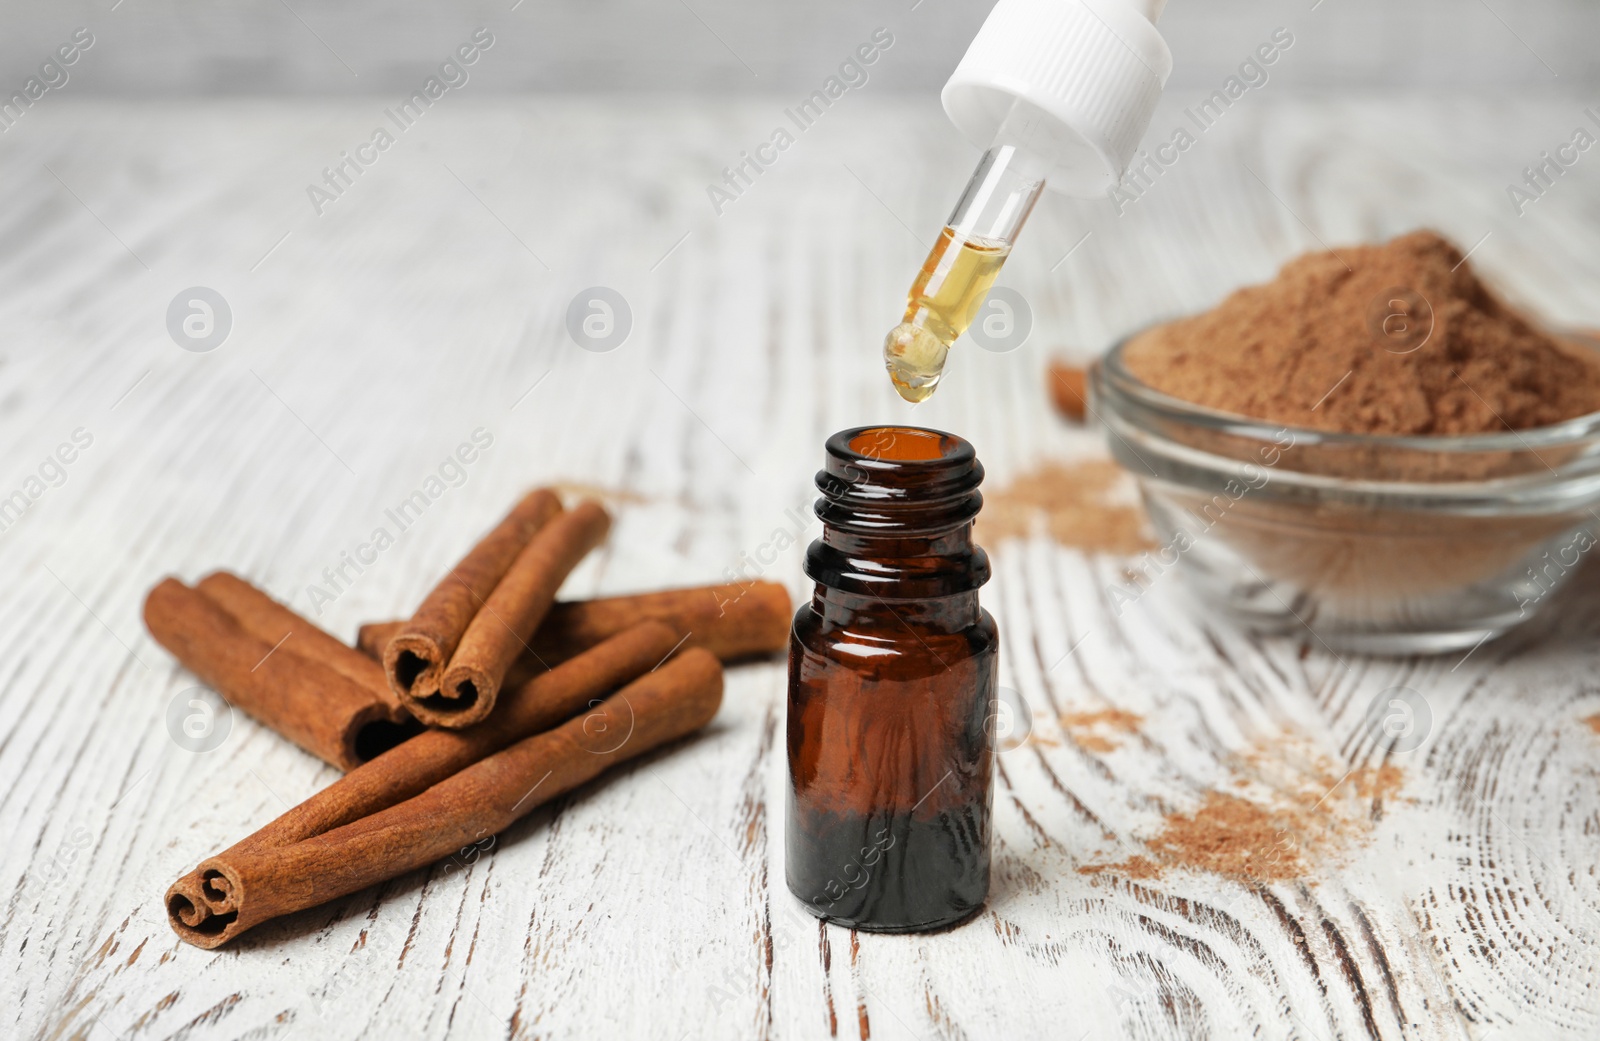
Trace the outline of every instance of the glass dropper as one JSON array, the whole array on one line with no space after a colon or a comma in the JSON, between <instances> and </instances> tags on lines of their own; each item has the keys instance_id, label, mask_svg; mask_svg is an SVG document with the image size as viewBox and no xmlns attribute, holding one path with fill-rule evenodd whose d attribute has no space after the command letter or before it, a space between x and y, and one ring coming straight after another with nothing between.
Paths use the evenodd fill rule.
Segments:
<instances>
[{"instance_id":1,"label":"glass dropper","mask_svg":"<svg viewBox=\"0 0 1600 1041\"><path fill-rule=\"evenodd\" d=\"M941 92L942 106L960 133L987 150L911 288L903 321L884 340L884 361L900 395L913 403L927 399L939 383L951 344L972 324L1048 177L1052 190L1085 199L1101 195L1120 180L1138 148L1172 67L1172 56L1156 25L1166 0L997 0Z\"/></svg>"},{"instance_id":2,"label":"glass dropper","mask_svg":"<svg viewBox=\"0 0 1600 1041\"><path fill-rule=\"evenodd\" d=\"M989 148L984 153L909 291L903 321L886 336L883 349L885 364L898 393L909 402L920 402L932 395L942 376L950 347L972 324L1044 185L1050 162L1028 147L1039 122L1038 111L1019 99L1014 103Z\"/></svg>"}]
</instances>

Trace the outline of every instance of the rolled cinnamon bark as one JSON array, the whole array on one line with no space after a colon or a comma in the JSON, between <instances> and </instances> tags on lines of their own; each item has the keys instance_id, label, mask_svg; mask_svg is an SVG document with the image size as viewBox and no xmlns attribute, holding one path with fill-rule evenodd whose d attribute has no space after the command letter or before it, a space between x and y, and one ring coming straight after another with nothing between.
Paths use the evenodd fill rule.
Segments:
<instances>
[{"instance_id":1,"label":"rolled cinnamon bark","mask_svg":"<svg viewBox=\"0 0 1600 1041\"><path fill-rule=\"evenodd\" d=\"M786 587L774 582L753 581L676 589L582 601L557 602L533 636L518 666L554 665L645 619L656 619L673 626L685 638L683 647L704 647L725 662L748 656L776 652L786 649L793 610ZM367 656L380 660L387 644L405 623L396 621L361 625L356 646Z\"/></svg>"},{"instance_id":2,"label":"rolled cinnamon bark","mask_svg":"<svg viewBox=\"0 0 1600 1041\"><path fill-rule=\"evenodd\" d=\"M451 728L466 727L486 717L492 709L509 668L528 646L528 640L547 614L562 582L579 561L605 537L612 521L598 501L586 500L548 523L526 545L475 614L444 671L439 692L423 696L403 695L401 700L412 713L429 724ZM395 643L390 643L387 653L393 654Z\"/></svg>"},{"instance_id":3,"label":"rolled cinnamon bark","mask_svg":"<svg viewBox=\"0 0 1600 1041\"><path fill-rule=\"evenodd\" d=\"M382 666L369 656L343 642L240 577L224 570L202 577L194 588L209 597L225 610L251 635L276 647L279 653L287 652L316 660L375 692L395 708L397 721L410 719L389 686Z\"/></svg>"},{"instance_id":4,"label":"rolled cinnamon bark","mask_svg":"<svg viewBox=\"0 0 1600 1041\"><path fill-rule=\"evenodd\" d=\"M429 594L411 618L390 641L381 660L391 688L404 703L437 694L444 669L476 613L528 542L562 510L559 498L549 489L537 489L527 494L494 529L481 539Z\"/></svg>"},{"instance_id":5,"label":"rolled cinnamon bark","mask_svg":"<svg viewBox=\"0 0 1600 1041\"><path fill-rule=\"evenodd\" d=\"M590 712L555 729L529 737L458 772L410 799L292 845L222 854L201 864L202 886L216 900L196 904L180 892L168 900L169 919L182 940L213 949L262 922L335 899L445 857L503 829L539 805L590 780L612 766L691 733L714 717L722 697L721 665L711 653L696 648L620 690Z\"/></svg>"},{"instance_id":6,"label":"rolled cinnamon bark","mask_svg":"<svg viewBox=\"0 0 1600 1041\"><path fill-rule=\"evenodd\" d=\"M1084 422L1087 408L1087 374L1084 369L1057 361L1049 365L1049 389L1053 403L1060 414L1075 422Z\"/></svg>"},{"instance_id":7,"label":"rolled cinnamon bark","mask_svg":"<svg viewBox=\"0 0 1600 1041\"><path fill-rule=\"evenodd\" d=\"M520 740L566 721L600 698L662 664L680 636L665 623L646 621L609 639L553 669L505 693L483 724L461 731L430 729L350 772L224 852L222 857L290 845L407 800L469 765ZM167 907L203 907L211 915L225 915L233 909L219 893L208 891L198 868L176 881L167 893Z\"/></svg>"},{"instance_id":8,"label":"rolled cinnamon bark","mask_svg":"<svg viewBox=\"0 0 1600 1041\"><path fill-rule=\"evenodd\" d=\"M354 680L329 663L328 656L319 652L314 625L281 608L294 618L304 653L290 653L255 635L213 597L169 577L149 592L144 607L144 620L153 637L186 667L231 704L340 770L350 770L398 743L413 731L404 712L381 690Z\"/></svg>"}]
</instances>

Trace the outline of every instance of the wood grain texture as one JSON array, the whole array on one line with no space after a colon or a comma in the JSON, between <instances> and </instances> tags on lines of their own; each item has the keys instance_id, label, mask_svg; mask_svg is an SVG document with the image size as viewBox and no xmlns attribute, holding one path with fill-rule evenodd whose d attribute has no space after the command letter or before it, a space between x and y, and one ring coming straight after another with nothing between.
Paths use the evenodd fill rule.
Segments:
<instances>
[{"instance_id":1,"label":"wood grain texture","mask_svg":"<svg viewBox=\"0 0 1600 1041\"><path fill-rule=\"evenodd\" d=\"M1316 100L1268 93L1236 106L1120 217L1106 200L1045 200L1002 278L1030 301L1036 332L1009 355L959 347L944 389L913 412L896 400L876 356L908 281L975 158L933 108L848 97L717 218L704 187L783 119L782 105L558 100L455 105L408 132L318 218L304 187L382 118L380 103L52 104L0 140L0 329L0 499L80 427L94 440L0 536L8 583L0 657L0 1035L23 1038L754 1038L1593 1038L1600 1029L1600 796L1596 795L1599 596L1565 595L1536 627L1458 659L1368 659L1330 653L1311 632L1264 640L1195 612L1170 576L1117 615L1106 593L1123 564L1034 538L989 546L997 572L984 597L1003 631L1001 678L1031 709L1033 739L999 757L994 895L977 920L945 934L894 938L818 926L783 885L783 668L774 661L730 669L724 708L707 732L543 807L484 848L257 930L220 955L183 946L165 926L160 895L179 873L332 780L334 772L236 713L218 750L191 754L168 738L168 705L195 684L142 633L137 607L158 576L234 569L346 640L362 620L403 614L522 489L549 481L602 490L617 519L611 538L566 583L567 597L759 576L805 594L800 563L823 438L853 423L909 419L969 436L998 486L1048 460L1101 454L1099 435L1053 418L1042 376L1052 354L1083 360L1132 328L1204 305L1304 249L1434 225L1476 249L1473 262L1517 299L1561 323L1600 325L1600 182L1581 164L1517 218L1504 185L1583 120L1581 98ZM1208 789L1271 792L1333 771L1324 809L1342 836L1309 879L1255 886L1183 871L1144 881L1078 871L1136 854L1167 812L1193 810ZM634 317L628 341L606 354L578 349L563 317L578 290L598 284L621 291ZM230 337L209 354L180 350L165 327L169 302L195 284L218 289L233 310ZM1404 752L1368 710L1395 686L1420 695L1430 716L1421 745ZM1115 706L1144 717L1136 733L1086 742L1058 718ZM1362 796L1344 773L1387 763L1405 771L1399 791ZM402 530L387 513L433 477L441 490ZM494 442L460 473L440 467L480 427ZM380 526L395 540L367 554Z\"/></svg>"}]
</instances>

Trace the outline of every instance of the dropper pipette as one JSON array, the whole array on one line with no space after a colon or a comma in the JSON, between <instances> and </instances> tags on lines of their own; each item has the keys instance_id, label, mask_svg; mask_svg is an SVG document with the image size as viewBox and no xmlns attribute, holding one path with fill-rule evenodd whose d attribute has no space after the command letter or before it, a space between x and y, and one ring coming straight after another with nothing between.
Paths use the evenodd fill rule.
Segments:
<instances>
[{"instance_id":1,"label":"dropper pipette","mask_svg":"<svg viewBox=\"0 0 1600 1041\"><path fill-rule=\"evenodd\" d=\"M941 94L945 109L962 133L987 148L911 287L902 321L884 339L883 358L898 393L909 402L921 402L933 394L942 376L950 347L972 324L1047 181L1053 190L1084 197L1100 194L1120 180L1144 132L1172 65L1170 53L1154 24L1166 0L999 0Z\"/></svg>"}]
</instances>

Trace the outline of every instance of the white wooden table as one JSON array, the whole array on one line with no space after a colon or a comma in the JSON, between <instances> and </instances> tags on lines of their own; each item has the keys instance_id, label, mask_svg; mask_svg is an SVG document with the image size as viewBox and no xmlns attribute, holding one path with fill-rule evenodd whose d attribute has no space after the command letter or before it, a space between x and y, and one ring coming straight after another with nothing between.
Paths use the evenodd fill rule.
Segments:
<instances>
[{"instance_id":1,"label":"white wooden table","mask_svg":"<svg viewBox=\"0 0 1600 1041\"><path fill-rule=\"evenodd\" d=\"M177 875L330 781L334 773L240 715L216 751L186 752L167 733L167 705L194 683L141 629L142 593L164 574L235 568L309 614L309 589L478 427L494 445L317 618L346 639L361 621L402 614L525 486L557 480L605 490L619 517L609 545L572 577L568 596L715 580L781 531L811 539L810 484L827 433L860 422L908 420L965 434L1000 487L1043 461L1102 453L1096 432L1070 429L1050 416L1040 373L1056 348L1083 357L1152 318L1199 308L1304 249L1435 225L1471 247L1479 267L1556 322L1600 324L1600 159L1591 154L1519 219L1504 188L1585 119L1577 98L1299 100L1266 92L1236 107L1120 218L1106 201L1046 200L1003 277L1032 303L1035 334L1010 354L961 347L945 390L913 413L895 398L877 362L878 341L975 156L932 107L851 94L717 217L704 188L781 122L783 105L449 98L316 216L305 188L382 121L382 102L110 105L54 97L0 141L1 492L42 491L0 538L7 588L0 627L0 1035L21 1038L758 1037L1118 1038L1592 1038L1600 1034L1600 736L1582 722L1599 711L1595 594L1565 596L1532 631L1450 660L1372 660L1331 654L1309 635L1258 640L1194 613L1170 580L1116 618L1104 598L1122 563L1038 540L991 545L996 574L984 597L1003 631L1002 679L1031 705L1037 739L1000 757L993 896L971 924L936 936L872 936L817 925L783 887L783 665L733 669L722 714L707 734L533 813L469 870L422 872L264 927L219 954L183 946L166 926L160 896ZM1298 751L1254 761L1256 784L1315 769L1400 766L1405 786L1385 799L1328 796L1356 836L1308 880L1254 886L1184 871L1140 883L1077 869L1135 854L1163 817L1236 780L1251 753L1289 745ZM577 348L563 318L577 290L599 284L622 292L634 317L627 342L606 354ZM180 349L166 327L169 302L193 285L217 290L232 311L228 339L205 354ZM1396 685L1419 692L1432 715L1420 748L1402 752L1365 720L1373 697ZM1074 740L1056 717L1113 705L1145 718L1109 752ZM28 485L56 444L81 427L93 440L53 484ZM804 591L797 545L763 573Z\"/></svg>"}]
</instances>

